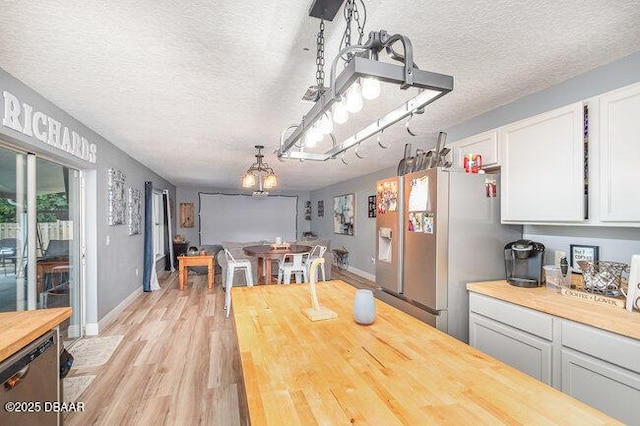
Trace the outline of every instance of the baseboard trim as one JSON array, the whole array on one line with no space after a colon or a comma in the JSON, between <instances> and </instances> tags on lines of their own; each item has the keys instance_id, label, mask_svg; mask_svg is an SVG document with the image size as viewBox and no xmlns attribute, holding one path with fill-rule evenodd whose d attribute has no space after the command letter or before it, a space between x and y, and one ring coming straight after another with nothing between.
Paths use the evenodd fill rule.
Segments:
<instances>
[{"instance_id":1,"label":"baseboard trim","mask_svg":"<svg viewBox=\"0 0 640 426\"><path fill-rule=\"evenodd\" d=\"M87 323L85 326L85 335L88 336L96 336L98 335L99 327L98 323Z\"/></svg>"},{"instance_id":2,"label":"baseboard trim","mask_svg":"<svg viewBox=\"0 0 640 426\"><path fill-rule=\"evenodd\" d=\"M136 297L143 292L142 286L140 286L120 303L96 323L88 324L86 325L85 330L86 335L98 335L100 330L102 330L111 324L126 308L130 304L131 304Z\"/></svg>"},{"instance_id":3,"label":"baseboard trim","mask_svg":"<svg viewBox=\"0 0 640 426\"><path fill-rule=\"evenodd\" d=\"M352 266L349 266L347 270L353 273L371 281L375 281L375 274L373 274L363 271Z\"/></svg>"}]
</instances>

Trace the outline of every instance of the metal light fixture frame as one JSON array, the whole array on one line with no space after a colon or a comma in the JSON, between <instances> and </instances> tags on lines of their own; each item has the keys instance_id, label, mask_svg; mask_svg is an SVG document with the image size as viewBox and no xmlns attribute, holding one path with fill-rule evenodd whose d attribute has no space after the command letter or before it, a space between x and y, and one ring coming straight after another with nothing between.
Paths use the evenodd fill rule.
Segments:
<instances>
[{"instance_id":1,"label":"metal light fixture frame","mask_svg":"<svg viewBox=\"0 0 640 426\"><path fill-rule=\"evenodd\" d=\"M282 134L280 146L276 153L279 158L320 161L331 159L343 152L418 111L453 90L453 76L420 70L413 61L413 50L411 42L407 37L399 34L389 36L385 30L370 32L367 42L363 45L348 46L341 50L332 63L330 87L320 97L299 125L288 126ZM402 90L412 87L422 89L419 94L338 144L334 142L332 148L323 153L305 152L303 144L297 144L315 122L333 106L358 79L372 76L383 82L399 85ZM344 69L336 78L336 68L339 60L343 55L356 52ZM401 61L401 65L378 61L378 55L382 50L386 51L393 60ZM396 52L392 46L398 42L402 43L404 50L403 54ZM296 129L285 139L284 135L291 127ZM294 151L294 146L300 149Z\"/></svg>"},{"instance_id":2,"label":"metal light fixture frame","mask_svg":"<svg viewBox=\"0 0 640 426\"><path fill-rule=\"evenodd\" d=\"M254 145L258 152L255 156L257 161L250 166L242 177L243 187L245 187L244 184L245 177L250 174L256 176L259 187L258 193L266 193L262 188L270 189L277 186L277 176L272 168L267 163L263 161L264 156L261 151L265 147L262 145ZM267 187L263 182L271 177L275 178L275 183ZM248 186L249 188L255 186L255 185Z\"/></svg>"}]
</instances>

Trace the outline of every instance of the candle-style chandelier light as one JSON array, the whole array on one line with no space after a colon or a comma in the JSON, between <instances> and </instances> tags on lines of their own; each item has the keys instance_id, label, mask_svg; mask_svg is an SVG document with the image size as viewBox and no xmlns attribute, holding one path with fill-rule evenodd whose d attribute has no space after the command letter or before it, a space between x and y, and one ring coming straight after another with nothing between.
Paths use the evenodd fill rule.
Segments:
<instances>
[{"instance_id":1,"label":"candle-style chandelier light","mask_svg":"<svg viewBox=\"0 0 640 426\"><path fill-rule=\"evenodd\" d=\"M265 147L261 145L256 145L255 147L259 152L255 155L256 160L246 171L242 178L242 186L245 188L252 188L258 185L258 191L254 192L254 195L265 195L269 194L263 189L270 189L277 186L277 177L274 171L267 163L263 162L264 156L261 151Z\"/></svg>"}]
</instances>

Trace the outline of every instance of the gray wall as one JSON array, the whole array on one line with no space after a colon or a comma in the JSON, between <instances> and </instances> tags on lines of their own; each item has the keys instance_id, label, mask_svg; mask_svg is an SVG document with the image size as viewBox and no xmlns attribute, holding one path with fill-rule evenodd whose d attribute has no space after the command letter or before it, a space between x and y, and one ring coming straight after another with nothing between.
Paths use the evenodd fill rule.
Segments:
<instances>
[{"instance_id":1,"label":"gray wall","mask_svg":"<svg viewBox=\"0 0 640 426\"><path fill-rule=\"evenodd\" d=\"M177 197L176 210L179 210L179 203L186 203L190 202L194 203L195 211L193 228L185 228L179 227L179 218L176 218L177 227L175 233L184 235L191 245L198 246L200 241L199 236L199 192L210 193L239 194L251 194L252 191L247 191L240 187L240 181L238 187L234 188L221 188L203 187L181 186L177 186ZM310 221L304 219L304 205L305 201L309 200L309 192L301 191L280 191L276 190L269 190L270 195L277 195L298 196L298 209L297 224L298 240L302 235L302 233L310 230ZM268 215L273 214L278 214L278 211L265 211L264 214Z\"/></svg>"},{"instance_id":2,"label":"gray wall","mask_svg":"<svg viewBox=\"0 0 640 426\"><path fill-rule=\"evenodd\" d=\"M446 130L449 141L454 141L559 107L584 100L621 87L640 81L640 51L619 60L590 71L558 84L550 88L533 94L460 123ZM602 227L572 226L524 226L524 237L541 242L547 246L547 263L553 263L553 254L555 250L565 251L569 256L569 244L596 245L600 247L600 259L626 262L630 262L631 254L640 253L640 230L636 228L621 229Z\"/></svg>"},{"instance_id":3,"label":"gray wall","mask_svg":"<svg viewBox=\"0 0 640 426\"><path fill-rule=\"evenodd\" d=\"M87 303L86 322L91 325L96 323L142 285L143 255L143 235L128 236L128 225L107 226L107 169L113 166L126 173L126 186L138 189L144 194L144 181L152 181L156 187L169 190L172 197L175 201L175 187L170 183L119 149L49 101L0 68L0 93L6 90L17 96L22 103L27 103L71 128L97 145L97 160L95 164L76 158L65 152L0 125L0 139L27 150L80 169L86 169L88 176L86 190L88 194L87 213L88 272L87 283ZM4 115L4 106L0 101L0 116ZM110 239L110 246L106 245L107 235Z\"/></svg>"},{"instance_id":4,"label":"gray wall","mask_svg":"<svg viewBox=\"0 0 640 426\"><path fill-rule=\"evenodd\" d=\"M311 192L312 210L311 230L322 237L331 239L331 248L346 247L349 252L349 262L350 266L369 274L375 274L375 264L371 261L375 256L375 232L376 218L368 218L368 196L375 195L376 184L377 180L397 175L397 171L395 167L385 169ZM333 207L334 197L355 192L355 219L354 236L335 234L333 227ZM324 216L318 218L317 201L324 200Z\"/></svg>"},{"instance_id":5,"label":"gray wall","mask_svg":"<svg viewBox=\"0 0 640 426\"><path fill-rule=\"evenodd\" d=\"M599 259L603 260L630 263L632 254L640 254L640 228L610 228L600 227L526 226L524 237L544 244L546 249L545 258L547 264L553 264L555 251L563 251L569 260L571 244L599 246Z\"/></svg>"}]
</instances>

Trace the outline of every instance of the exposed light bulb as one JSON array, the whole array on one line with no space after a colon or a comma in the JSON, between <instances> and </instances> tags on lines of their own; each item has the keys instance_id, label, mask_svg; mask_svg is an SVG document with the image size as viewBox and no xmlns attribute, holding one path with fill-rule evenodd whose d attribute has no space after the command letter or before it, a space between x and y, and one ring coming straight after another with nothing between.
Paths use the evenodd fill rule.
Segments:
<instances>
[{"instance_id":1,"label":"exposed light bulb","mask_svg":"<svg viewBox=\"0 0 640 426\"><path fill-rule=\"evenodd\" d=\"M307 130L305 138L305 146L309 147L311 148L316 146L319 141L323 139L323 133L315 126L317 125L313 125L312 127Z\"/></svg>"},{"instance_id":2,"label":"exposed light bulb","mask_svg":"<svg viewBox=\"0 0 640 426\"><path fill-rule=\"evenodd\" d=\"M346 103L344 98L337 102L333 104L332 111L333 121L338 124L344 124L348 119L349 115L346 107Z\"/></svg>"},{"instance_id":3,"label":"exposed light bulb","mask_svg":"<svg viewBox=\"0 0 640 426\"><path fill-rule=\"evenodd\" d=\"M269 189L274 188L277 184L277 178L275 174L269 174L265 176L263 184L265 189Z\"/></svg>"},{"instance_id":4,"label":"exposed light bulb","mask_svg":"<svg viewBox=\"0 0 640 426\"><path fill-rule=\"evenodd\" d=\"M358 82L354 82L352 86L348 89L345 96L346 100L346 108L348 112L352 113L356 113L360 111L363 107L363 103L360 89L360 85Z\"/></svg>"},{"instance_id":5,"label":"exposed light bulb","mask_svg":"<svg viewBox=\"0 0 640 426\"><path fill-rule=\"evenodd\" d=\"M361 79L362 83L362 97L368 100L372 100L376 98L380 95L381 89L380 81L374 77L369 77Z\"/></svg>"},{"instance_id":6,"label":"exposed light bulb","mask_svg":"<svg viewBox=\"0 0 640 426\"><path fill-rule=\"evenodd\" d=\"M333 123L329 111L327 111L316 121L315 125L322 134L327 135L333 132Z\"/></svg>"},{"instance_id":7,"label":"exposed light bulb","mask_svg":"<svg viewBox=\"0 0 640 426\"><path fill-rule=\"evenodd\" d=\"M249 188L255 186L256 182L256 178L255 174L251 173L246 173L243 177L242 182L242 186L246 188Z\"/></svg>"}]
</instances>

